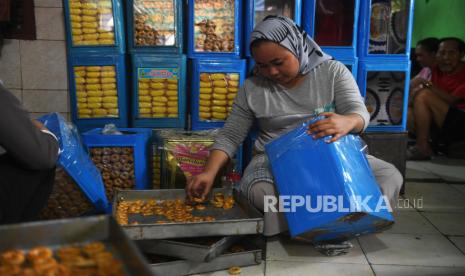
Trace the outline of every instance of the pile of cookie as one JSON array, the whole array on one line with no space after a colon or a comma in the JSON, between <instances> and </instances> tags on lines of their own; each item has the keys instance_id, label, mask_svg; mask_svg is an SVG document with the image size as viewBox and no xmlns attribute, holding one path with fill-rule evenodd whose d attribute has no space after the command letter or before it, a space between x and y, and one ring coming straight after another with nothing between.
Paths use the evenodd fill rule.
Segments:
<instances>
[{"instance_id":1,"label":"pile of cookie","mask_svg":"<svg viewBox=\"0 0 465 276\"><path fill-rule=\"evenodd\" d=\"M155 199L149 200L123 201L119 201L116 211L116 219L120 225L137 225L138 222L129 223L129 215L138 214L144 216L159 216L163 219L157 219L153 224L178 223L213 221L217 220L212 216L193 215L193 211L202 211L207 209L207 203L204 199L194 198L193 201L185 201L181 199L156 201ZM210 203L212 206L226 210L230 209L234 207L235 202L232 196L225 196L221 193L216 193Z\"/></svg>"},{"instance_id":2,"label":"pile of cookie","mask_svg":"<svg viewBox=\"0 0 465 276\"><path fill-rule=\"evenodd\" d=\"M149 1L145 0L143 1L134 1L134 10L136 11L134 15L134 43L138 46L170 46L175 44L174 36L176 31L174 9L173 1L155 0L151 0Z\"/></svg>"},{"instance_id":3,"label":"pile of cookie","mask_svg":"<svg viewBox=\"0 0 465 276\"><path fill-rule=\"evenodd\" d=\"M110 201L113 199L113 195L116 189L130 189L134 188L135 184L134 160L133 149L132 147L92 147L89 151L92 160L101 173L104 182L105 190L107 197Z\"/></svg>"},{"instance_id":4,"label":"pile of cookie","mask_svg":"<svg viewBox=\"0 0 465 276\"><path fill-rule=\"evenodd\" d=\"M77 111L79 119L87 118L119 117L117 85L115 66L75 66L74 71L76 91Z\"/></svg>"},{"instance_id":5,"label":"pile of cookie","mask_svg":"<svg viewBox=\"0 0 465 276\"><path fill-rule=\"evenodd\" d=\"M239 73L200 73L199 94L199 118L202 120L225 120L230 112L239 87Z\"/></svg>"},{"instance_id":6,"label":"pile of cookie","mask_svg":"<svg viewBox=\"0 0 465 276\"><path fill-rule=\"evenodd\" d=\"M85 196L80 188L71 177L67 174L65 170L61 168L57 168L56 171L54 184L52 192L45 207L38 216L42 219L55 219L77 217L93 210L93 206L86 196Z\"/></svg>"},{"instance_id":7,"label":"pile of cookie","mask_svg":"<svg viewBox=\"0 0 465 276\"><path fill-rule=\"evenodd\" d=\"M122 262L114 257L112 253L108 251L103 243L99 242L92 242L81 246L76 245L60 247L54 252L50 247L40 246L31 249L27 252L17 249L5 251L0 254L0 275L124 275L124 271Z\"/></svg>"},{"instance_id":8,"label":"pile of cookie","mask_svg":"<svg viewBox=\"0 0 465 276\"><path fill-rule=\"evenodd\" d=\"M112 0L69 0L69 9L72 39L74 45L115 45L114 26L114 22L112 6Z\"/></svg>"},{"instance_id":9,"label":"pile of cookie","mask_svg":"<svg viewBox=\"0 0 465 276\"><path fill-rule=\"evenodd\" d=\"M178 78L151 78L153 79L139 78L138 82L139 118L176 118L179 116L178 105Z\"/></svg>"},{"instance_id":10,"label":"pile of cookie","mask_svg":"<svg viewBox=\"0 0 465 276\"><path fill-rule=\"evenodd\" d=\"M234 23L235 9L234 11L235 0L196 0L194 4L194 18L195 26L194 30L195 50L200 52L204 51L221 52L230 52L234 51L235 44Z\"/></svg>"}]
</instances>

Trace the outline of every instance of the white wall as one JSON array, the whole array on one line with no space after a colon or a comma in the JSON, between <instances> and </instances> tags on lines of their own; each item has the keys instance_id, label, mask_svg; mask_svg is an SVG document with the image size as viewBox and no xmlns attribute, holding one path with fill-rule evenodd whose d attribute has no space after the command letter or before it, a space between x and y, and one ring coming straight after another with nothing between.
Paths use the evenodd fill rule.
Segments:
<instances>
[{"instance_id":1,"label":"white wall","mask_svg":"<svg viewBox=\"0 0 465 276\"><path fill-rule=\"evenodd\" d=\"M61 0L35 0L36 40L31 41L25 40L5 40L4 46L0 58L0 79L3 80L5 86L17 96L33 117L39 116L51 112L58 112L69 119L69 104L66 63L66 52L63 9Z\"/></svg>"}]
</instances>

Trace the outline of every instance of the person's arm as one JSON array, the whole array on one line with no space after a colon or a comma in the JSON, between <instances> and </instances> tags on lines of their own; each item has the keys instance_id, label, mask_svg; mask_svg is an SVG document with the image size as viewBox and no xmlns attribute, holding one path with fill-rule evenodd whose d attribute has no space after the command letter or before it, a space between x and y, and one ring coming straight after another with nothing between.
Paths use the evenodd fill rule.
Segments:
<instances>
[{"instance_id":1,"label":"person's arm","mask_svg":"<svg viewBox=\"0 0 465 276\"><path fill-rule=\"evenodd\" d=\"M353 133L360 133L364 131L368 125L370 117L360 93L359 89L350 71L341 63L337 63L334 68L335 79L334 80L334 98L336 109L336 113L328 112L318 114L327 117L309 126L308 133L316 139L330 135L334 136L328 142L333 142L350 132Z\"/></svg>"},{"instance_id":2,"label":"person's arm","mask_svg":"<svg viewBox=\"0 0 465 276\"><path fill-rule=\"evenodd\" d=\"M460 94L464 94L465 88L465 84L460 87L451 93L448 93L438 87L433 83L429 81L426 82L426 81L421 84L421 88L429 91L440 97L442 99L447 103L452 106L464 100L463 98L456 96L456 95Z\"/></svg>"},{"instance_id":3,"label":"person's arm","mask_svg":"<svg viewBox=\"0 0 465 276\"><path fill-rule=\"evenodd\" d=\"M59 147L56 138L45 131L41 131L29 117L28 112L24 110L19 101L16 97L0 85L0 144L7 152L13 158L26 168L35 170L50 169L55 166L58 156Z\"/></svg>"},{"instance_id":4,"label":"person's arm","mask_svg":"<svg viewBox=\"0 0 465 276\"><path fill-rule=\"evenodd\" d=\"M204 171L200 174L189 179L186 186L186 192L188 197L205 197L210 191L216 176L222 167L226 164L229 159L233 157L235 152L246 136L252 124L253 124L254 116L251 110L249 109L245 92L245 88L241 88L238 93L234 102L232 110L227 119L223 127L215 138L215 142L211 149L210 155L205 166Z\"/></svg>"},{"instance_id":5,"label":"person's arm","mask_svg":"<svg viewBox=\"0 0 465 276\"><path fill-rule=\"evenodd\" d=\"M202 173L191 178L187 180L186 191L187 195L191 199L195 197L200 198L204 198L210 191L213 185L216 176L222 167L226 164L229 159L228 155L224 152L220 150L212 150L209 156L204 169Z\"/></svg>"}]
</instances>

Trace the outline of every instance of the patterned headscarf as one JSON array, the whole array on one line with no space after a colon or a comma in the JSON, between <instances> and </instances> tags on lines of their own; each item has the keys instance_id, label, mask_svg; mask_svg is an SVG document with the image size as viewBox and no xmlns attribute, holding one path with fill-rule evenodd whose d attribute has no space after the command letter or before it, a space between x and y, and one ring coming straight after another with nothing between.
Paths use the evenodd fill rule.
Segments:
<instances>
[{"instance_id":1,"label":"patterned headscarf","mask_svg":"<svg viewBox=\"0 0 465 276\"><path fill-rule=\"evenodd\" d=\"M332 58L332 57L324 53L321 49L307 34L304 30L300 30L298 26L289 18L282 16L271 15L273 16L267 16L262 22L258 23L251 34L251 38L250 43L252 43L256 40L262 39L271 41L277 43L294 54L299 61L300 67L299 72L304 75L323 62Z\"/></svg>"}]
</instances>

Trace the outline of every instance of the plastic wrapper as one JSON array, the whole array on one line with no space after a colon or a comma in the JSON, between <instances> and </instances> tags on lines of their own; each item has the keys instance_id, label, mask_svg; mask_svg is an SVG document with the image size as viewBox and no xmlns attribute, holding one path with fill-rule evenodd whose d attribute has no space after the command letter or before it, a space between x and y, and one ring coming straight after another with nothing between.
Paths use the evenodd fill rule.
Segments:
<instances>
[{"instance_id":1,"label":"plastic wrapper","mask_svg":"<svg viewBox=\"0 0 465 276\"><path fill-rule=\"evenodd\" d=\"M328 137L315 140L306 133L308 125L317 120L317 118L272 141L265 146L266 152L269 159L276 186L283 204L290 208L280 210L285 212L291 236L301 236L315 241L334 240L345 240L362 234L380 231L393 224L393 218L389 210L389 202L383 197L364 153L365 148L358 136L347 135L332 143L327 143Z\"/></svg>"},{"instance_id":2,"label":"plastic wrapper","mask_svg":"<svg viewBox=\"0 0 465 276\"><path fill-rule=\"evenodd\" d=\"M102 45L107 46L115 45L114 18L112 0L69 0L69 10L73 46L91 46Z\"/></svg>"},{"instance_id":3,"label":"plastic wrapper","mask_svg":"<svg viewBox=\"0 0 465 276\"><path fill-rule=\"evenodd\" d=\"M57 216L62 217L66 215L80 215L88 211L88 206L84 199L85 198L91 203L96 212L104 212L109 210L109 204L105 196L104 188L102 178L100 173L87 154L80 140L79 135L74 125L65 121L65 119L55 112L41 117L38 119L58 138L60 150L60 154L57 165L63 169L63 173L58 170L56 178L55 186L51 198L47 205L48 207L53 206L55 199L63 207L67 207L66 210L60 209L64 212L59 211ZM64 203L66 197L70 198L72 201ZM73 186L70 182L74 182L77 186ZM60 194L63 190L67 195ZM83 195L77 191L82 191Z\"/></svg>"},{"instance_id":4,"label":"plastic wrapper","mask_svg":"<svg viewBox=\"0 0 465 276\"><path fill-rule=\"evenodd\" d=\"M74 78L76 90L77 114L79 119L94 118L119 118L118 95L116 73L115 66L73 66L74 74Z\"/></svg>"},{"instance_id":5,"label":"plastic wrapper","mask_svg":"<svg viewBox=\"0 0 465 276\"><path fill-rule=\"evenodd\" d=\"M194 0L194 29L195 51L200 52L231 52L235 50L234 40L235 38L234 30L235 0Z\"/></svg>"},{"instance_id":6,"label":"plastic wrapper","mask_svg":"<svg viewBox=\"0 0 465 276\"><path fill-rule=\"evenodd\" d=\"M239 80L240 78L239 73L200 73L199 94L199 116L200 120L215 120L224 121L228 116L239 88Z\"/></svg>"},{"instance_id":7,"label":"plastic wrapper","mask_svg":"<svg viewBox=\"0 0 465 276\"><path fill-rule=\"evenodd\" d=\"M175 46L176 32L175 10L174 1L160 0L134 0L134 45L139 46Z\"/></svg>"},{"instance_id":8,"label":"plastic wrapper","mask_svg":"<svg viewBox=\"0 0 465 276\"><path fill-rule=\"evenodd\" d=\"M160 184L161 188L185 188L186 180L191 177L201 173L203 170L207 160L211 146L214 144L214 136L217 132L217 128L213 130L197 131L162 130L156 131L158 150L158 154L155 156L160 156ZM216 176L214 187L221 187L221 178L226 172L233 169L228 166ZM229 162L232 164L235 162ZM240 164L240 162L235 163Z\"/></svg>"}]
</instances>

